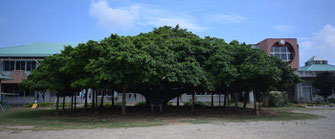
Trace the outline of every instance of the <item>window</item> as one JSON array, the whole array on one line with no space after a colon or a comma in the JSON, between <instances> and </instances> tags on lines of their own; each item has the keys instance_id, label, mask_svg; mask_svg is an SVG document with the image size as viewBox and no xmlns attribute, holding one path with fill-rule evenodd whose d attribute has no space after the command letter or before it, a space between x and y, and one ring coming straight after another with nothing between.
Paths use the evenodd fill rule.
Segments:
<instances>
[{"instance_id":1,"label":"window","mask_svg":"<svg viewBox=\"0 0 335 139\"><path fill-rule=\"evenodd\" d=\"M31 71L35 69L36 69L36 62L34 61L27 61L27 71Z\"/></svg>"},{"instance_id":2,"label":"window","mask_svg":"<svg viewBox=\"0 0 335 139\"><path fill-rule=\"evenodd\" d=\"M273 46L271 49L270 55L272 56L276 56L283 60L284 61L285 61L289 62L293 60L293 54L290 49L286 46Z\"/></svg>"},{"instance_id":3,"label":"window","mask_svg":"<svg viewBox=\"0 0 335 139\"><path fill-rule=\"evenodd\" d=\"M16 61L16 70L25 70L25 61Z\"/></svg>"},{"instance_id":4,"label":"window","mask_svg":"<svg viewBox=\"0 0 335 139\"><path fill-rule=\"evenodd\" d=\"M33 71L31 70L36 69L37 65L36 67L36 61L4 61L3 64L3 71L21 70L28 71Z\"/></svg>"},{"instance_id":5,"label":"window","mask_svg":"<svg viewBox=\"0 0 335 139\"><path fill-rule=\"evenodd\" d=\"M35 69L36 69L36 61L32 61L32 70Z\"/></svg>"},{"instance_id":6,"label":"window","mask_svg":"<svg viewBox=\"0 0 335 139\"><path fill-rule=\"evenodd\" d=\"M15 61L4 61L3 70L6 71L10 71L14 70Z\"/></svg>"},{"instance_id":7,"label":"window","mask_svg":"<svg viewBox=\"0 0 335 139\"><path fill-rule=\"evenodd\" d=\"M3 71L9 71L9 61L4 61L3 64L4 62L3 67Z\"/></svg>"}]
</instances>

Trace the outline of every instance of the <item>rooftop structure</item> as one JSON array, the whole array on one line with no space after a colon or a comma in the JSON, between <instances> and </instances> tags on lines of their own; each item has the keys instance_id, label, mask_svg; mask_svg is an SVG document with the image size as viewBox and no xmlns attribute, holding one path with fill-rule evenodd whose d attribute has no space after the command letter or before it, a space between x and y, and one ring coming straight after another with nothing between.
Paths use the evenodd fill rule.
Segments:
<instances>
[{"instance_id":1,"label":"rooftop structure","mask_svg":"<svg viewBox=\"0 0 335 139\"><path fill-rule=\"evenodd\" d=\"M299 68L299 71L314 71L318 72L325 71L335 71L335 65L330 65L328 64L328 60L323 59L317 56L314 56L309 59L309 60L305 62L305 66Z\"/></svg>"}]
</instances>

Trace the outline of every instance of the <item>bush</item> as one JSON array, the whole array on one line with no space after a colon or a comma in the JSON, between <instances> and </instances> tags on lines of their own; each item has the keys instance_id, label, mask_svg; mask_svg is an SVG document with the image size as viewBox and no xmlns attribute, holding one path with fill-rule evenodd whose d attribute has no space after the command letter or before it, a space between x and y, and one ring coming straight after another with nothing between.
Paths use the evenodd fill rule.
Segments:
<instances>
[{"instance_id":1,"label":"bush","mask_svg":"<svg viewBox=\"0 0 335 139\"><path fill-rule=\"evenodd\" d=\"M168 106L173 106L173 103L172 102L168 102L167 105Z\"/></svg>"},{"instance_id":2,"label":"bush","mask_svg":"<svg viewBox=\"0 0 335 139\"><path fill-rule=\"evenodd\" d=\"M276 91L272 92L270 92L269 105L271 107L275 107L288 106L289 104L289 102L288 97L286 93L283 93Z\"/></svg>"},{"instance_id":3,"label":"bush","mask_svg":"<svg viewBox=\"0 0 335 139\"><path fill-rule=\"evenodd\" d=\"M210 106L209 103L198 101L197 102L197 97L195 97L194 104L196 106L205 107ZM189 99L189 101L184 103L184 106L192 106L192 99Z\"/></svg>"},{"instance_id":4,"label":"bush","mask_svg":"<svg viewBox=\"0 0 335 139\"><path fill-rule=\"evenodd\" d=\"M146 102L139 102L134 105L137 107L141 107L145 106Z\"/></svg>"},{"instance_id":5,"label":"bush","mask_svg":"<svg viewBox=\"0 0 335 139\"><path fill-rule=\"evenodd\" d=\"M114 102L114 106L119 107L121 107L122 103L118 102ZM103 104L105 105L104 106L108 107L112 106L112 103L111 102L107 102Z\"/></svg>"},{"instance_id":6,"label":"bush","mask_svg":"<svg viewBox=\"0 0 335 139\"><path fill-rule=\"evenodd\" d=\"M328 98L328 103L335 103L335 98L330 98L329 100Z\"/></svg>"}]
</instances>

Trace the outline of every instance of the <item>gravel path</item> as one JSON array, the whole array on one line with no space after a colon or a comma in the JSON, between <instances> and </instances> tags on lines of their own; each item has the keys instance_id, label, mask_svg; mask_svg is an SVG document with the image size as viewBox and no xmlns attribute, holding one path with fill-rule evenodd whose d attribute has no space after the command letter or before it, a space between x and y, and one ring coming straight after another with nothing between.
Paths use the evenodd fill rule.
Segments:
<instances>
[{"instance_id":1,"label":"gravel path","mask_svg":"<svg viewBox=\"0 0 335 139\"><path fill-rule=\"evenodd\" d=\"M82 129L47 131L29 131L27 130L18 132L16 131L0 131L0 139L13 138L66 138L76 138L80 139L93 138L115 138L130 139L134 138L138 139L143 138L150 138L154 139L163 138L186 138L194 139L213 138L227 138L231 139L240 138L269 138L273 139L280 138L297 138L312 139L316 138L335 139L335 110L320 110L318 111L310 111L309 113L327 116L327 118L312 120L288 121L281 122L265 121L238 123L223 123L201 124L174 124L163 126L132 128L104 129Z\"/></svg>"}]
</instances>

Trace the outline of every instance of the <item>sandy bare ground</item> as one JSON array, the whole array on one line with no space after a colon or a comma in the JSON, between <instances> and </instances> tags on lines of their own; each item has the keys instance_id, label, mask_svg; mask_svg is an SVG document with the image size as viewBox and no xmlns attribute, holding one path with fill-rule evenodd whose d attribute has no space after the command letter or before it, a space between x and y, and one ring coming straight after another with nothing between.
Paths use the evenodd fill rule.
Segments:
<instances>
[{"instance_id":1,"label":"sandy bare ground","mask_svg":"<svg viewBox=\"0 0 335 139\"><path fill-rule=\"evenodd\" d=\"M164 126L145 127L133 128L102 129L84 129L62 130L49 131L11 130L4 130L0 131L0 139L13 138L28 138L26 139L35 138L78 138L82 139L91 138L115 138L130 139L149 138L154 139L163 138L197 138L201 139L206 138L227 138L231 139L240 138L292 138L317 139L321 138L330 139L335 139L335 109L330 110L306 111L309 113L326 116L327 118L312 120L284 121L275 122L271 121L246 122L242 123L222 123L200 124L172 124Z\"/></svg>"}]
</instances>

